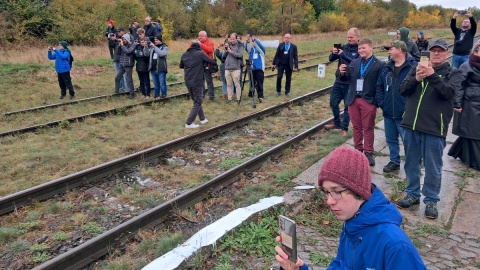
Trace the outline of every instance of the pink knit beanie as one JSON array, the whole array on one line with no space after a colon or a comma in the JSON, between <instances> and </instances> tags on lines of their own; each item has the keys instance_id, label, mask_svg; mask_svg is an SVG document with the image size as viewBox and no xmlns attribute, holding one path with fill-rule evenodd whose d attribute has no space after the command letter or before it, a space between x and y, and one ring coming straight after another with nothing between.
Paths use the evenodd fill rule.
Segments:
<instances>
[{"instance_id":1,"label":"pink knit beanie","mask_svg":"<svg viewBox=\"0 0 480 270\"><path fill-rule=\"evenodd\" d=\"M371 197L371 180L370 167L367 159L365 155L359 151L348 147L339 147L330 154L325 161L318 176L318 184L321 186L322 181L328 180L340 184L354 193L367 200Z\"/></svg>"}]
</instances>

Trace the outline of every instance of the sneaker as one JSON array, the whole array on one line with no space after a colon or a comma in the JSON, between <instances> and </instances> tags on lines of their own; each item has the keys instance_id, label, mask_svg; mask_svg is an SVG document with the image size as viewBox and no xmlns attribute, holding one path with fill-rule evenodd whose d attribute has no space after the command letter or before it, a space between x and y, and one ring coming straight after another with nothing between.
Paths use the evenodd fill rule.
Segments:
<instances>
[{"instance_id":1,"label":"sneaker","mask_svg":"<svg viewBox=\"0 0 480 270\"><path fill-rule=\"evenodd\" d=\"M370 166L374 166L375 164L375 160L372 153L365 153L365 155L367 158Z\"/></svg>"},{"instance_id":2,"label":"sneaker","mask_svg":"<svg viewBox=\"0 0 480 270\"><path fill-rule=\"evenodd\" d=\"M285 93L285 96L290 97L290 94L289 93Z\"/></svg>"},{"instance_id":3,"label":"sneaker","mask_svg":"<svg viewBox=\"0 0 480 270\"><path fill-rule=\"evenodd\" d=\"M147 100L150 100L150 96L145 96L146 101Z\"/></svg>"},{"instance_id":4,"label":"sneaker","mask_svg":"<svg viewBox=\"0 0 480 270\"><path fill-rule=\"evenodd\" d=\"M396 164L391 161L387 164L387 165L383 167L383 172L391 172L396 171L400 169L400 165Z\"/></svg>"},{"instance_id":5,"label":"sneaker","mask_svg":"<svg viewBox=\"0 0 480 270\"><path fill-rule=\"evenodd\" d=\"M404 197L404 198L395 202L396 206L403 209L404 208L408 208L413 205L419 204L420 202L420 200L419 199L415 199L411 197L407 196Z\"/></svg>"},{"instance_id":6,"label":"sneaker","mask_svg":"<svg viewBox=\"0 0 480 270\"><path fill-rule=\"evenodd\" d=\"M161 98L166 98L166 95L161 95Z\"/></svg>"},{"instance_id":7,"label":"sneaker","mask_svg":"<svg viewBox=\"0 0 480 270\"><path fill-rule=\"evenodd\" d=\"M240 105L241 101L242 100L237 100L237 104Z\"/></svg>"},{"instance_id":8,"label":"sneaker","mask_svg":"<svg viewBox=\"0 0 480 270\"><path fill-rule=\"evenodd\" d=\"M208 119L204 118L206 119L200 121L201 124L205 124L208 123Z\"/></svg>"},{"instance_id":9,"label":"sneaker","mask_svg":"<svg viewBox=\"0 0 480 270\"><path fill-rule=\"evenodd\" d=\"M279 92L277 92L276 96L279 97L281 96L281 93Z\"/></svg>"},{"instance_id":10,"label":"sneaker","mask_svg":"<svg viewBox=\"0 0 480 270\"><path fill-rule=\"evenodd\" d=\"M227 98L226 103L227 104L231 103L232 100L228 100Z\"/></svg>"},{"instance_id":11,"label":"sneaker","mask_svg":"<svg viewBox=\"0 0 480 270\"><path fill-rule=\"evenodd\" d=\"M185 124L185 128L197 128L200 126L194 123L189 124L191 125Z\"/></svg>"},{"instance_id":12,"label":"sneaker","mask_svg":"<svg viewBox=\"0 0 480 270\"><path fill-rule=\"evenodd\" d=\"M70 100L74 100L75 98L75 96L70 96Z\"/></svg>"},{"instance_id":13,"label":"sneaker","mask_svg":"<svg viewBox=\"0 0 480 270\"><path fill-rule=\"evenodd\" d=\"M438 217L438 213L437 206L435 203L430 203L432 204L426 204L425 211L425 217L429 218L430 219L436 219Z\"/></svg>"},{"instance_id":14,"label":"sneaker","mask_svg":"<svg viewBox=\"0 0 480 270\"><path fill-rule=\"evenodd\" d=\"M63 95L58 98L60 99L64 99L66 97Z\"/></svg>"},{"instance_id":15,"label":"sneaker","mask_svg":"<svg viewBox=\"0 0 480 270\"><path fill-rule=\"evenodd\" d=\"M345 130L341 130L339 134L341 137L344 137L348 135L348 132Z\"/></svg>"},{"instance_id":16,"label":"sneaker","mask_svg":"<svg viewBox=\"0 0 480 270\"><path fill-rule=\"evenodd\" d=\"M128 98L131 99L135 98L135 95L130 94L129 96L128 94Z\"/></svg>"},{"instance_id":17,"label":"sneaker","mask_svg":"<svg viewBox=\"0 0 480 270\"><path fill-rule=\"evenodd\" d=\"M340 127L332 123L333 124L328 124L324 126L326 130L335 129L340 129Z\"/></svg>"},{"instance_id":18,"label":"sneaker","mask_svg":"<svg viewBox=\"0 0 480 270\"><path fill-rule=\"evenodd\" d=\"M160 100L160 97L158 96L153 98L155 99L153 100Z\"/></svg>"},{"instance_id":19,"label":"sneaker","mask_svg":"<svg viewBox=\"0 0 480 270\"><path fill-rule=\"evenodd\" d=\"M259 103L261 103L263 102L263 98L259 98L258 102L259 100Z\"/></svg>"}]
</instances>

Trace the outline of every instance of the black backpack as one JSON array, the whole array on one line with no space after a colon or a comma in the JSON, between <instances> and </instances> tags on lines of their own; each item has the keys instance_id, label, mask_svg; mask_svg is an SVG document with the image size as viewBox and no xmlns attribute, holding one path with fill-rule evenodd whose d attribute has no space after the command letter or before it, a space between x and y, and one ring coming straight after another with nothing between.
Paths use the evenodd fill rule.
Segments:
<instances>
[{"instance_id":1,"label":"black backpack","mask_svg":"<svg viewBox=\"0 0 480 270\"><path fill-rule=\"evenodd\" d=\"M69 65L70 63L70 68L72 68L73 64L74 58L70 52L70 58Z\"/></svg>"}]
</instances>

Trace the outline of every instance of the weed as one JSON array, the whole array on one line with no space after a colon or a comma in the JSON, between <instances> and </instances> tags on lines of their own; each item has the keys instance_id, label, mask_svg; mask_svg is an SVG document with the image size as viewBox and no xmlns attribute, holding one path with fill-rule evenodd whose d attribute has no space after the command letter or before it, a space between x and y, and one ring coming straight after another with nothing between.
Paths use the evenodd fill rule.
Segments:
<instances>
[{"instance_id":1,"label":"weed","mask_svg":"<svg viewBox=\"0 0 480 270\"><path fill-rule=\"evenodd\" d=\"M327 267L330 263L334 258L333 256L326 255L322 252L311 252L309 256L309 258L315 266L316 265Z\"/></svg>"},{"instance_id":2,"label":"weed","mask_svg":"<svg viewBox=\"0 0 480 270\"><path fill-rule=\"evenodd\" d=\"M246 155L247 154L254 156L259 154L265 151L267 148L264 146L259 145L255 145L255 146L247 148L243 151Z\"/></svg>"},{"instance_id":3,"label":"weed","mask_svg":"<svg viewBox=\"0 0 480 270\"><path fill-rule=\"evenodd\" d=\"M72 220L74 224L79 225L83 224L88 220L88 216L86 214L80 213L76 213L72 215L70 219Z\"/></svg>"},{"instance_id":4,"label":"weed","mask_svg":"<svg viewBox=\"0 0 480 270\"><path fill-rule=\"evenodd\" d=\"M35 255L32 259L32 263L39 264L37 263L42 263L46 261L50 260L51 256L46 253L47 252L42 252L42 253Z\"/></svg>"},{"instance_id":5,"label":"weed","mask_svg":"<svg viewBox=\"0 0 480 270\"><path fill-rule=\"evenodd\" d=\"M469 185L468 181L464 179L461 180L455 183L455 186L461 190L462 190Z\"/></svg>"},{"instance_id":6,"label":"weed","mask_svg":"<svg viewBox=\"0 0 480 270\"><path fill-rule=\"evenodd\" d=\"M48 250L49 248L50 250L50 246L44 243L40 244L35 244L30 247L30 251L35 252L44 252Z\"/></svg>"},{"instance_id":7,"label":"weed","mask_svg":"<svg viewBox=\"0 0 480 270\"><path fill-rule=\"evenodd\" d=\"M452 264L453 262L456 266L463 267L464 265L464 263L457 259L452 259Z\"/></svg>"},{"instance_id":8,"label":"weed","mask_svg":"<svg viewBox=\"0 0 480 270\"><path fill-rule=\"evenodd\" d=\"M396 201L402 198L403 191L405 190L407 183L406 181L402 180L393 180L392 187L391 191L390 198L392 201Z\"/></svg>"},{"instance_id":9,"label":"weed","mask_svg":"<svg viewBox=\"0 0 480 270\"><path fill-rule=\"evenodd\" d=\"M480 261L475 261L473 265L474 267L480 269Z\"/></svg>"},{"instance_id":10,"label":"weed","mask_svg":"<svg viewBox=\"0 0 480 270\"><path fill-rule=\"evenodd\" d=\"M47 208L47 212L53 214L58 214L62 209L61 205L57 202L51 202L51 203Z\"/></svg>"},{"instance_id":11,"label":"weed","mask_svg":"<svg viewBox=\"0 0 480 270\"><path fill-rule=\"evenodd\" d=\"M228 170L238 165L243 163L244 161L244 159L235 157L231 157L226 159L219 164L219 168L223 170Z\"/></svg>"},{"instance_id":12,"label":"weed","mask_svg":"<svg viewBox=\"0 0 480 270\"><path fill-rule=\"evenodd\" d=\"M24 251L29 250L31 245L30 244L28 241L22 240L18 240L20 241L16 241L11 244L6 248L6 252L14 255L18 254Z\"/></svg>"},{"instance_id":13,"label":"weed","mask_svg":"<svg viewBox=\"0 0 480 270\"><path fill-rule=\"evenodd\" d=\"M326 203L326 199L319 193L315 193L312 199L306 207L296 218L297 222L306 226L310 226L315 228L323 235L330 237L336 237L340 234L342 226L342 221L337 218L332 212Z\"/></svg>"},{"instance_id":14,"label":"weed","mask_svg":"<svg viewBox=\"0 0 480 270\"><path fill-rule=\"evenodd\" d=\"M177 74L173 73L167 73L166 80L168 82L175 82L179 80L179 76Z\"/></svg>"},{"instance_id":15,"label":"weed","mask_svg":"<svg viewBox=\"0 0 480 270\"><path fill-rule=\"evenodd\" d=\"M458 204L462 202L463 201L465 200L460 196L456 196L454 200L455 204Z\"/></svg>"},{"instance_id":16,"label":"weed","mask_svg":"<svg viewBox=\"0 0 480 270\"><path fill-rule=\"evenodd\" d=\"M295 185L292 182L292 181L300 172L297 170L285 170L275 174L275 178L273 182L276 184L286 187L291 187Z\"/></svg>"},{"instance_id":17,"label":"weed","mask_svg":"<svg viewBox=\"0 0 480 270\"><path fill-rule=\"evenodd\" d=\"M237 192L234 199L237 207L240 207L250 205L259 201L259 199L268 197L273 196L279 196L283 194L282 190L268 183L262 184L247 186L241 192Z\"/></svg>"},{"instance_id":18,"label":"weed","mask_svg":"<svg viewBox=\"0 0 480 270\"><path fill-rule=\"evenodd\" d=\"M422 225L413 232L413 236L417 237L422 236L427 237L430 235L434 235L445 236L447 235L447 231L432 225Z\"/></svg>"},{"instance_id":19,"label":"weed","mask_svg":"<svg viewBox=\"0 0 480 270\"><path fill-rule=\"evenodd\" d=\"M63 121L59 122L58 126L62 129L69 129L71 128L71 124L70 121L66 120L61 120Z\"/></svg>"},{"instance_id":20,"label":"weed","mask_svg":"<svg viewBox=\"0 0 480 270\"><path fill-rule=\"evenodd\" d=\"M53 236L53 240L57 242L59 242L67 240L69 237L70 236L66 233L62 231L60 231L56 232Z\"/></svg>"},{"instance_id":21,"label":"weed","mask_svg":"<svg viewBox=\"0 0 480 270\"><path fill-rule=\"evenodd\" d=\"M159 198L154 194L152 195L148 195L135 198L134 202L142 204L145 207L149 208L153 208L161 204L165 201L163 198Z\"/></svg>"},{"instance_id":22,"label":"weed","mask_svg":"<svg viewBox=\"0 0 480 270\"><path fill-rule=\"evenodd\" d=\"M460 171L454 172L454 174L460 177L465 178L471 178L475 177L475 174L467 170L462 170Z\"/></svg>"},{"instance_id":23,"label":"weed","mask_svg":"<svg viewBox=\"0 0 480 270\"><path fill-rule=\"evenodd\" d=\"M106 270L128 270L132 269L132 268L129 262L123 261L110 261L112 262L108 262L103 269Z\"/></svg>"},{"instance_id":24,"label":"weed","mask_svg":"<svg viewBox=\"0 0 480 270\"><path fill-rule=\"evenodd\" d=\"M31 231L37 229L39 229L43 227L43 224L38 221L29 221L31 222L26 222L17 224L16 227L21 230L27 231Z\"/></svg>"},{"instance_id":25,"label":"weed","mask_svg":"<svg viewBox=\"0 0 480 270\"><path fill-rule=\"evenodd\" d=\"M91 209L93 213L102 214L106 214L108 212L108 208L104 206L96 206Z\"/></svg>"},{"instance_id":26,"label":"weed","mask_svg":"<svg viewBox=\"0 0 480 270\"><path fill-rule=\"evenodd\" d=\"M25 221L30 222L36 221L40 219L41 215L42 214L38 211L30 211L27 215L25 219Z\"/></svg>"},{"instance_id":27,"label":"weed","mask_svg":"<svg viewBox=\"0 0 480 270\"><path fill-rule=\"evenodd\" d=\"M103 227L94 222L88 222L81 227L82 231L91 236L96 236L106 231L107 230Z\"/></svg>"},{"instance_id":28,"label":"weed","mask_svg":"<svg viewBox=\"0 0 480 270\"><path fill-rule=\"evenodd\" d=\"M119 115L123 116L126 115L127 111L124 107L118 107L120 108L116 108L115 111L116 114Z\"/></svg>"}]
</instances>

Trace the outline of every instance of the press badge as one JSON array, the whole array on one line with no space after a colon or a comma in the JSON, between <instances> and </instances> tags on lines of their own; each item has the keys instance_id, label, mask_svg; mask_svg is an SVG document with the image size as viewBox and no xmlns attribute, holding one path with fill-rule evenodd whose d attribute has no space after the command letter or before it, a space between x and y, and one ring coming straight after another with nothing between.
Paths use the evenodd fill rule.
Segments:
<instances>
[{"instance_id":1,"label":"press badge","mask_svg":"<svg viewBox=\"0 0 480 270\"><path fill-rule=\"evenodd\" d=\"M254 53L252 59L257 59L258 57L258 53Z\"/></svg>"},{"instance_id":2,"label":"press badge","mask_svg":"<svg viewBox=\"0 0 480 270\"><path fill-rule=\"evenodd\" d=\"M363 89L364 79L357 79L356 90L358 92L363 92Z\"/></svg>"},{"instance_id":3,"label":"press badge","mask_svg":"<svg viewBox=\"0 0 480 270\"><path fill-rule=\"evenodd\" d=\"M288 55L288 51L284 51L285 56L287 53Z\"/></svg>"},{"instance_id":4,"label":"press badge","mask_svg":"<svg viewBox=\"0 0 480 270\"><path fill-rule=\"evenodd\" d=\"M153 59L157 59L158 57L158 56L155 52L153 55Z\"/></svg>"}]
</instances>

